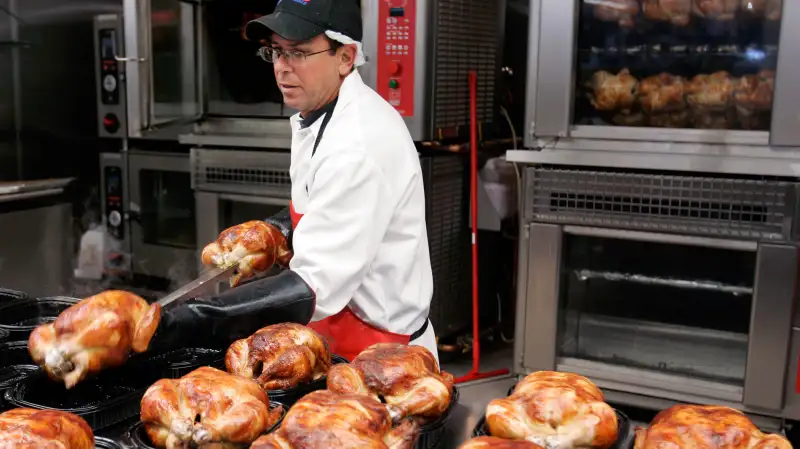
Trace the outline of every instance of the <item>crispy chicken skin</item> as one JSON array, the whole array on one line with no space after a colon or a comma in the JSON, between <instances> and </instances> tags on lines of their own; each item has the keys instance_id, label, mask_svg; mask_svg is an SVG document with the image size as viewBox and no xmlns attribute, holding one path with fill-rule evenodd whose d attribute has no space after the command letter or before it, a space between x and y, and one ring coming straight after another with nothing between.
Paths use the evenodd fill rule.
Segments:
<instances>
[{"instance_id":1,"label":"crispy chicken skin","mask_svg":"<svg viewBox=\"0 0 800 449\"><path fill-rule=\"evenodd\" d=\"M643 79L639 84L638 89L638 97L643 110L649 114L673 111L684 109L686 105L684 97L686 81L684 78L665 73Z\"/></svg>"},{"instance_id":2,"label":"crispy chicken skin","mask_svg":"<svg viewBox=\"0 0 800 449\"><path fill-rule=\"evenodd\" d=\"M599 388L586 378L577 374L546 371L539 371L526 376L508 397L491 401L486 408L486 423L491 435L506 439L531 441L547 448L571 448L576 447L606 449L616 442L618 435L618 420L615 411L604 401L604 397Z\"/></svg>"},{"instance_id":3,"label":"crispy chicken skin","mask_svg":"<svg viewBox=\"0 0 800 449\"><path fill-rule=\"evenodd\" d=\"M718 449L791 449L792 445L784 437L774 434L764 434L740 411L728 407L716 406L676 405L657 414L647 429L637 429L634 449L691 448Z\"/></svg>"},{"instance_id":4,"label":"crispy chicken skin","mask_svg":"<svg viewBox=\"0 0 800 449\"><path fill-rule=\"evenodd\" d=\"M686 87L687 101L691 107L706 110L722 110L726 109L730 106L735 82L729 73L725 71L719 71L711 74L700 74L693 77Z\"/></svg>"},{"instance_id":5,"label":"crispy chicken skin","mask_svg":"<svg viewBox=\"0 0 800 449\"><path fill-rule=\"evenodd\" d=\"M158 448L177 449L187 449L191 447L214 449L234 448L249 444L274 425L280 418L282 411L279 407L270 411L268 395L255 381L237 376L209 367L201 367L178 379L162 379L153 384L145 393L141 401L141 420L152 443Z\"/></svg>"},{"instance_id":6,"label":"crispy chicken skin","mask_svg":"<svg viewBox=\"0 0 800 449\"><path fill-rule=\"evenodd\" d=\"M639 0L592 0L591 2L594 6L594 11L595 17L599 20L607 22L616 22L622 27L630 28L634 26L634 20L639 11Z\"/></svg>"},{"instance_id":7,"label":"crispy chicken skin","mask_svg":"<svg viewBox=\"0 0 800 449\"><path fill-rule=\"evenodd\" d=\"M693 10L694 14L700 17L721 21L729 21L734 19L739 8L740 0L693 0Z\"/></svg>"},{"instance_id":8,"label":"crispy chicken skin","mask_svg":"<svg viewBox=\"0 0 800 449\"><path fill-rule=\"evenodd\" d=\"M397 422L406 417L412 416L427 419L436 419L446 411L450 404L454 379L451 374L440 370L434 356L425 347L390 343L377 343L364 350L350 364L339 364L332 367L328 375L327 386L330 391L341 394L361 394L384 400L393 420Z\"/></svg>"},{"instance_id":9,"label":"crispy chicken skin","mask_svg":"<svg viewBox=\"0 0 800 449\"><path fill-rule=\"evenodd\" d=\"M628 69L623 69L616 76L606 71L601 71L595 72L590 81L589 86L591 90L590 100L595 109L602 111L627 110L632 107L636 98L638 80L629 73Z\"/></svg>"},{"instance_id":10,"label":"crispy chicken skin","mask_svg":"<svg viewBox=\"0 0 800 449\"><path fill-rule=\"evenodd\" d=\"M305 396L292 406L278 430L255 441L250 449L320 449L325 448L348 449L412 449L419 432L419 423L412 420L405 420L399 425L393 428L390 416L385 406L375 399L363 395L339 394L326 390L318 390Z\"/></svg>"},{"instance_id":11,"label":"crispy chicken skin","mask_svg":"<svg viewBox=\"0 0 800 449\"><path fill-rule=\"evenodd\" d=\"M651 20L663 21L670 22L674 25L679 26L685 26L689 24L692 11L692 0L643 0L643 12L645 17Z\"/></svg>"},{"instance_id":12,"label":"crispy chicken skin","mask_svg":"<svg viewBox=\"0 0 800 449\"><path fill-rule=\"evenodd\" d=\"M63 311L54 322L37 326L29 336L28 347L32 359L43 368L51 378L63 381L68 390L91 374L96 373L106 368L122 365L131 351L141 353L147 349L161 318L161 307L157 304L150 305L139 296L124 291L110 290L82 300Z\"/></svg>"},{"instance_id":13,"label":"crispy chicken skin","mask_svg":"<svg viewBox=\"0 0 800 449\"><path fill-rule=\"evenodd\" d=\"M243 280L268 270L276 263L286 267L292 256L287 240L278 228L262 221L256 221L247 222L228 228L221 233L216 241L206 245L202 252L201 258L204 265L209 266L223 266L238 265L237 273L230 279L230 286L236 286Z\"/></svg>"},{"instance_id":14,"label":"crispy chicken skin","mask_svg":"<svg viewBox=\"0 0 800 449\"><path fill-rule=\"evenodd\" d=\"M86 421L80 417L71 413L53 410L39 410L27 408L16 408L0 414L0 448L9 449L94 449L95 442L92 430Z\"/></svg>"},{"instance_id":15,"label":"crispy chicken skin","mask_svg":"<svg viewBox=\"0 0 800 449\"><path fill-rule=\"evenodd\" d=\"M546 449L539 445L525 440L509 440L493 437L482 436L467 441L460 445L457 449Z\"/></svg>"},{"instance_id":16,"label":"crispy chicken skin","mask_svg":"<svg viewBox=\"0 0 800 449\"><path fill-rule=\"evenodd\" d=\"M311 328L296 323L281 323L262 328L248 338L236 341L228 349L225 360L227 371L240 376L254 379L265 390L276 390L289 388L318 379L326 375L331 365L331 356L326 341Z\"/></svg>"}]
</instances>

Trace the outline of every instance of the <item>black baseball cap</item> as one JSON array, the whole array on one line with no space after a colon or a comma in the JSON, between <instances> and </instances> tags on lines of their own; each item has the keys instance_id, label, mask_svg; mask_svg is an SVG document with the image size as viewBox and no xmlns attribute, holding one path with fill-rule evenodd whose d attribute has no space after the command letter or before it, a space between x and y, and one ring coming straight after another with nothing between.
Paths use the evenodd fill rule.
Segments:
<instances>
[{"instance_id":1,"label":"black baseball cap","mask_svg":"<svg viewBox=\"0 0 800 449\"><path fill-rule=\"evenodd\" d=\"M361 41L363 33L360 0L279 0L273 13L248 22L245 31L247 38L252 41L257 41L270 38L272 32L290 41L307 41L329 30L340 33L356 41Z\"/></svg>"}]
</instances>

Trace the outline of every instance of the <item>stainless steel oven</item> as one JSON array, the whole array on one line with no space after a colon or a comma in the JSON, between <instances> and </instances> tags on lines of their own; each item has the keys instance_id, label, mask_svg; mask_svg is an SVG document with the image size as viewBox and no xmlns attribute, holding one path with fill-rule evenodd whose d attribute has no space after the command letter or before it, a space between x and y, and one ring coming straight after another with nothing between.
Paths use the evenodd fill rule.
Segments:
<instances>
[{"instance_id":1,"label":"stainless steel oven","mask_svg":"<svg viewBox=\"0 0 800 449\"><path fill-rule=\"evenodd\" d=\"M120 247L125 249L115 258L121 263L127 263L134 274L156 277L178 282L191 280L197 273L198 243L195 226L196 211L194 193L192 189L188 154L133 151L102 155L103 209L104 221L111 235L121 243ZM129 261L124 260L127 253Z\"/></svg>"},{"instance_id":2,"label":"stainless steel oven","mask_svg":"<svg viewBox=\"0 0 800 449\"><path fill-rule=\"evenodd\" d=\"M610 401L660 410L673 402L726 404L756 415L800 419L797 368L800 322L797 305L798 255L796 217L800 184L796 179L612 170L528 165L522 178L525 191L520 251L515 369L521 373L544 369L575 372L586 375L607 391Z\"/></svg>"},{"instance_id":3,"label":"stainless steel oven","mask_svg":"<svg viewBox=\"0 0 800 449\"><path fill-rule=\"evenodd\" d=\"M247 41L243 34L244 25L253 18L272 12L276 0L241 0L235 1L123 0L123 18L105 17L99 19L97 28L98 80L102 108L98 118L102 135L138 138L178 139L184 144L216 147L285 148L290 147L290 126L285 118L297 112L284 106L270 66L255 55L260 43ZM395 106L404 117L415 140L442 140L466 135L469 109L467 70L478 70L478 118L486 127L493 121L495 109L495 82L498 75L504 23L505 1L453 0L434 2L423 0L363 0L362 7L364 22L364 49L369 63L359 69L365 81ZM111 133L104 130L107 122L122 131ZM116 123L109 114L122 115L118 110L126 112Z\"/></svg>"}]
</instances>

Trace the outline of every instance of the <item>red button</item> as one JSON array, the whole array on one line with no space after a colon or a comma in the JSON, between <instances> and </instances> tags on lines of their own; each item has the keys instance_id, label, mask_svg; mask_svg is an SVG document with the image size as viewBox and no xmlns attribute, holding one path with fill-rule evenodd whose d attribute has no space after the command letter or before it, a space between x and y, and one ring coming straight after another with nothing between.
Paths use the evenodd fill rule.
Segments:
<instances>
[{"instance_id":1,"label":"red button","mask_svg":"<svg viewBox=\"0 0 800 449\"><path fill-rule=\"evenodd\" d=\"M395 62L390 62L388 67L390 75L397 75L400 71L401 67L399 63Z\"/></svg>"}]
</instances>

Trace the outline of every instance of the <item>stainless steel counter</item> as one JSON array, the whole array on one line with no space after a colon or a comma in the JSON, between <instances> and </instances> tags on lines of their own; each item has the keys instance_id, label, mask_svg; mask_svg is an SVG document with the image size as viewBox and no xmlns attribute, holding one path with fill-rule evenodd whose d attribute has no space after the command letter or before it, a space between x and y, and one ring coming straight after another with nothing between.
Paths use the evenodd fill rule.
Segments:
<instances>
[{"instance_id":1,"label":"stainless steel counter","mask_svg":"<svg viewBox=\"0 0 800 449\"><path fill-rule=\"evenodd\" d=\"M461 444L470 438L474 428L484 413L490 400L507 396L508 389L517 382L516 376L509 375L495 378L474 381L458 385L460 396L459 404L454 409L448 423L448 430L442 445L441 449L455 449Z\"/></svg>"}]
</instances>

